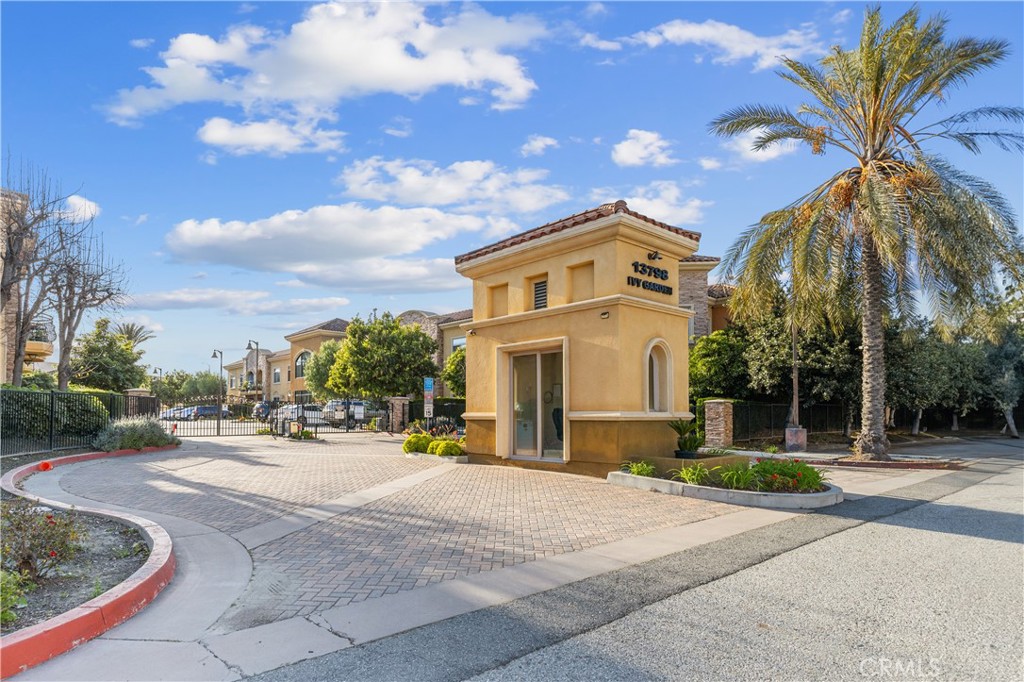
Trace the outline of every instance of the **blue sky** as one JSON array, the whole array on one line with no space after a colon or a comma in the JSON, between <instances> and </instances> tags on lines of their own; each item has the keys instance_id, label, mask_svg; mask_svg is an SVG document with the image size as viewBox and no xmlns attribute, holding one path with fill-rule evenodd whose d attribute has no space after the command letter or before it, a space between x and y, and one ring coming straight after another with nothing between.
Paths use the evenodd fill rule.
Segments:
<instances>
[{"instance_id":1,"label":"blue sky","mask_svg":"<svg viewBox=\"0 0 1024 682\"><path fill-rule=\"evenodd\" d=\"M2 145L14 156L46 169L95 219L110 255L127 263L131 300L111 317L143 323L158 332L143 361L163 369L208 369L212 348L224 349L226 362L238 358L249 338L274 351L284 347L283 335L326 319L416 309L444 312L470 307L470 283L454 273L453 256L532 227L618 198L655 219L702 232L700 254L722 255L744 227L796 198L847 162L840 155L812 156L807 148L782 148L755 155L744 141L709 136L707 122L735 106L752 103L797 105L800 93L773 73L779 55L814 61L832 44L855 45L864 3L592 3L372 4L152 2L5 2L0 5L2 28ZM922 13L948 16L949 35L1007 39L1011 58L948 98L948 112L989 104L1023 105L1022 3L922 3ZM932 149L995 184L1021 215L1023 181L1021 157L992 148L977 158L947 145ZM885 2L883 13L890 22L910 5Z\"/></svg>"}]
</instances>

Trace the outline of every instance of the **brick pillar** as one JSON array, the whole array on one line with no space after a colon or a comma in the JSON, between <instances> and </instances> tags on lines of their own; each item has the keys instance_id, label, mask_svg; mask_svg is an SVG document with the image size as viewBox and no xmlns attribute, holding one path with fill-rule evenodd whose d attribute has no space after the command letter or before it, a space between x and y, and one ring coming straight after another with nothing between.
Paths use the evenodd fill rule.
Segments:
<instances>
[{"instance_id":1,"label":"brick pillar","mask_svg":"<svg viewBox=\"0 0 1024 682\"><path fill-rule=\"evenodd\" d=\"M410 401L409 397L387 397L389 409L389 420L388 429L390 433L400 433L405 429L406 425L405 420L409 412L408 406Z\"/></svg>"},{"instance_id":2,"label":"brick pillar","mask_svg":"<svg viewBox=\"0 0 1024 682\"><path fill-rule=\"evenodd\" d=\"M704 402L705 418L705 445L709 447L728 447L733 445L733 405L731 401L723 400L709 400Z\"/></svg>"}]
</instances>

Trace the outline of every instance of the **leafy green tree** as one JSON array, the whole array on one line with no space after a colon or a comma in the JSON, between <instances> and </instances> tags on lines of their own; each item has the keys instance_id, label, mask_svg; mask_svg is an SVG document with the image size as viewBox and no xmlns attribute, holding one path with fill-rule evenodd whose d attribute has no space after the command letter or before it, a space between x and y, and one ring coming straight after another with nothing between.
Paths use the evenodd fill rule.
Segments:
<instances>
[{"instance_id":1,"label":"leafy green tree","mask_svg":"<svg viewBox=\"0 0 1024 682\"><path fill-rule=\"evenodd\" d=\"M175 370L165 373L160 377L154 378L150 377L150 390L160 401L162 405L176 405L184 400L183 388L186 382L191 376L189 373L183 370Z\"/></svg>"},{"instance_id":2,"label":"leafy green tree","mask_svg":"<svg viewBox=\"0 0 1024 682\"><path fill-rule=\"evenodd\" d=\"M460 397L465 397L466 391L466 354L465 347L459 347L453 351L446 361L441 373L441 379L455 396Z\"/></svg>"},{"instance_id":3,"label":"leafy green tree","mask_svg":"<svg viewBox=\"0 0 1024 682\"><path fill-rule=\"evenodd\" d=\"M223 379L218 374L207 371L203 371L188 375L181 388L181 397L184 401L201 399L216 398L226 393Z\"/></svg>"},{"instance_id":4,"label":"leafy green tree","mask_svg":"<svg viewBox=\"0 0 1024 682\"><path fill-rule=\"evenodd\" d=\"M738 327L730 327L699 338L691 350L689 361L690 394L691 402L704 398L718 397L738 399L748 399L751 395L748 367L744 354L749 344L745 331Z\"/></svg>"},{"instance_id":5,"label":"leafy green tree","mask_svg":"<svg viewBox=\"0 0 1024 682\"><path fill-rule=\"evenodd\" d=\"M1010 288L1005 296L990 303L979 317L982 321L981 328L986 333L985 354L989 372L986 384L988 396L997 409L1003 414L1009 434L1015 438L1019 436L1012 412L1024 395L1024 285L1017 285L1016 288Z\"/></svg>"},{"instance_id":6,"label":"leafy green tree","mask_svg":"<svg viewBox=\"0 0 1024 682\"><path fill-rule=\"evenodd\" d=\"M102 318L96 321L93 331L79 337L74 346L71 358L72 375L76 383L89 387L122 393L126 389L140 386L146 378L146 368L138 364L144 352L134 350L124 337L111 331L109 319Z\"/></svg>"},{"instance_id":7,"label":"leafy green tree","mask_svg":"<svg viewBox=\"0 0 1024 682\"><path fill-rule=\"evenodd\" d=\"M951 431L959 431L959 418L977 407L987 394L987 359L984 347L979 343L966 339L962 339L945 345L940 365L936 370L946 376L945 389L939 396L938 406L952 411Z\"/></svg>"},{"instance_id":8,"label":"leafy green tree","mask_svg":"<svg viewBox=\"0 0 1024 682\"><path fill-rule=\"evenodd\" d=\"M320 347L307 361L305 365L305 377L306 387L311 393L315 401L322 402L334 398L340 398L345 397L328 387L331 369L335 363L336 357L342 346L338 340L331 339L322 343Z\"/></svg>"},{"instance_id":9,"label":"leafy green tree","mask_svg":"<svg viewBox=\"0 0 1024 682\"><path fill-rule=\"evenodd\" d=\"M783 271L791 275L796 318L805 330L841 315L852 302L859 307L863 344L861 430L854 449L860 458L888 460L884 413L886 402L883 317L890 308L908 314L918 293L931 302L942 324L996 290L1001 269L1017 282L1024 278L1024 247L1010 206L989 183L965 173L924 149L931 140L950 140L977 154L984 139L1017 153L1024 148L1021 132L983 129L979 122L991 120L1016 124L1024 119L1022 107L985 107L952 115L925 126L917 121L921 114L931 115L952 90L1007 58L1008 45L1004 40L945 39L946 20L937 16L921 23L917 7L909 10L888 27L883 27L880 7L867 9L859 45L849 51L837 46L816 65L783 58L781 77L805 91L810 98L794 112L779 106L748 105L725 113L711 123L711 130L722 136L755 133L754 150L763 150L788 140L806 143L815 155L837 150L853 161L787 207L766 214L732 246L723 263L727 275L737 283L732 306L740 321L764 306L764 297L775 291ZM845 295L852 278L856 278L855 299Z\"/></svg>"},{"instance_id":10,"label":"leafy green tree","mask_svg":"<svg viewBox=\"0 0 1024 682\"><path fill-rule=\"evenodd\" d=\"M416 325L404 326L388 312L365 322L357 316L346 329L346 337L331 369L327 387L339 395L358 395L378 400L388 396L415 394L420 389L422 378L436 376L439 370L432 358L436 350L436 342Z\"/></svg>"},{"instance_id":11,"label":"leafy green tree","mask_svg":"<svg viewBox=\"0 0 1024 682\"><path fill-rule=\"evenodd\" d=\"M887 326L885 347L886 383L890 408L909 410L914 414L910 433L915 435L919 433L923 410L938 405L947 390L948 377L943 373L946 346L924 318L912 318L900 324L894 323ZM892 416L890 411L890 426Z\"/></svg>"}]
</instances>

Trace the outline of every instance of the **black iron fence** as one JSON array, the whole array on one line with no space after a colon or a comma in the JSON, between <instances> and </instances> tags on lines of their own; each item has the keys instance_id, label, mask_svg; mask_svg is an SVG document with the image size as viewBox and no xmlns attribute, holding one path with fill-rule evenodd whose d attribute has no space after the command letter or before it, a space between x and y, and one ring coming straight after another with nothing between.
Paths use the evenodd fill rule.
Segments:
<instances>
[{"instance_id":1,"label":"black iron fence","mask_svg":"<svg viewBox=\"0 0 1024 682\"><path fill-rule=\"evenodd\" d=\"M790 405L736 401L733 405L733 441L740 442L752 440L780 438L784 435L790 416ZM800 423L810 433L844 433L846 420L846 405L814 404L800 407Z\"/></svg>"},{"instance_id":2,"label":"black iron fence","mask_svg":"<svg viewBox=\"0 0 1024 682\"><path fill-rule=\"evenodd\" d=\"M145 396L131 396L112 393L45 392L10 389L0 389L0 456L4 456L89 447L97 434L110 421L121 417L158 414L159 403L156 398Z\"/></svg>"},{"instance_id":3,"label":"black iron fence","mask_svg":"<svg viewBox=\"0 0 1024 682\"><path fill-rule=\"evenodd\" d=\"M466 425L462 415L466 410L466 400L457 398L440 398L433 401L433 416L430 421L430 427L451 428L464 431ZM411 400L409 406L408 424L419 421L426 426L425 407L423 400Z\"/></svg>"}]
</instances>

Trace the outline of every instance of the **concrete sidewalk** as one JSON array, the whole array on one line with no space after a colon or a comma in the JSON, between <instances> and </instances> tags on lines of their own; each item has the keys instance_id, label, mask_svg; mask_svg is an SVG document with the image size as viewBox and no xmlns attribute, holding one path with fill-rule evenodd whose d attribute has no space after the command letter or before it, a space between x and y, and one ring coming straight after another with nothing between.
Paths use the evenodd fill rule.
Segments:
<instances>
[{"instance_id":1,"label":"concrete sidewalk","mask_svg":"<svg viewBox=\"0 0 1024 682\"><path fill-rule=\"evenodd\" d=\"M493 467L421 464L377 443L339 445L335 450L287 451L299 473L315 468L337 483L311 495L276 451L269 458L257 450L267 447L265 440L210 452L197 450L170 456L141 456L132 462L72 466L30 478L26 487L36 494L75 504L97 504L93 496L116 500L131 492L139 507L105 503L159 522L173 537L180 570L172 585L143 613L94 641L17 677L26 680L235 680L602 575L784 521L799 514L747 509L615 489L595 479ZM853 495L878 495L946 475L945 471L833 471L833 480ZM220 516L212 520L224 529L165 511L193 512L213 496L231 512L244 507L252 517L248 526ZM307 576L322 590L297 605L288 571ZM250 509L238 478L244 473L262 504ZM274 483L298 486L293 495L274 495ZM441 523L447 513L473 523ZM369 575L361 587L351 588L353 575ZM380 588L382 569L395 584ZM419 546L412 542L418 536L430 539ZM512 542L517 551L500 548Z\"/></svg>"}]
</instances>

